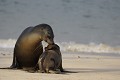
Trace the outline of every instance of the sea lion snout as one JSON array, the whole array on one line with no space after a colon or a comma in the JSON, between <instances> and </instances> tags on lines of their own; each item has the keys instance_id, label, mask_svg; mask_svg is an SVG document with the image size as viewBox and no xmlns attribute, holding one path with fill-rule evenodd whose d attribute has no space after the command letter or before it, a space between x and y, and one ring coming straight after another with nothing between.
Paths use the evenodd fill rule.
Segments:
<instances>
[{"instance_id":1,"label":"sea lion snout","mask_svg":"<svg viewBox=\"0 0 120 80\"><path fill-rule=\"evenodd\" d=\"M51 45L55 44L54 43L54 40L52 39L47 39L46 42Z\"/></svg>"}]
</instances>

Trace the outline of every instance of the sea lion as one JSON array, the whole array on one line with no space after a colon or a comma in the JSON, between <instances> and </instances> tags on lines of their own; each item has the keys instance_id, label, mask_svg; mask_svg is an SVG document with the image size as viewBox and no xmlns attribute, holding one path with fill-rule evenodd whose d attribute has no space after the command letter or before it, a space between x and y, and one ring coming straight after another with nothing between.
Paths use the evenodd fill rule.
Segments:
<instances>
[{"instance_id":1,"label":"sea lion","mask_svg":"<svg viewBox=\"0 0 120 80\"><path fill-rule=\"evenodd\" d=\"M38 64L40 71L38 72L42 72L45 73L43 72L48 73L61 73L62 70L63 72L63 67L61 70L60 65L62 68L61 64L62 66L61 62L62 64L62 56L60 51L60 47L56 44L54 44L50 45L52 44L48 45L49 46L45 47L45 52L43 52L43 53L40 57L39 62L38 60Z\"/></svg>"},{"instance_id":2,"label":"sea lion","mask_svg":"<svg viewBox=\"0 0 120 80\"><path fill-rule=\"evenodd\" d=\"M50 26L47 24L40 24L34 27L29 27L25 29L19 37L16 43L14 48L13 61L11 66L9 67L12 68L18 68L22 69L25 68L29 68L27 69L35 67L38 61L40 56L43 52L43 47L41 42L44 41L48 43L49 44L54 44L54 34L52 29L51 26Z\"/></svg>"}]
</instances>

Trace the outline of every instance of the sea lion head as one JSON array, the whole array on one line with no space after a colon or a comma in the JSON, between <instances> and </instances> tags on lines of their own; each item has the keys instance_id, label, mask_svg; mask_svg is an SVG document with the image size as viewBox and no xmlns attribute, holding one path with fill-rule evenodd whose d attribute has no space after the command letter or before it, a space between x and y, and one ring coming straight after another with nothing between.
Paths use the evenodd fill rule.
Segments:
<instances>
[{"instance_id":1,"label":"sea lion head","mask_svg":"<svg viewBox=\"0 0 120 80\"><path fill-rule=\"evenodd\" d=\"M40 36L42 40L48 43L49 44L54 44L54 34L52 29L50 25L46 24L39 24L41 25L37 25L36 28L35 28L38 33L40 33L41 36Z\"/></svg>"},{"instance_id":2,"label":"sea lion head","mask_svg":"<svg viewBox=\"0 0 120 80\"><path fill-rule=\"evenodd\" d=\"M43 31L44 35L42 37L43 40L49 44L54 44L54 34L52 28L48 25L43 24L47 27L44 27Z\"/></svg>"},{"instance_id":3,"label":"sea lion head","mask_svg":"<svg viewBox=\"0 0 120 80\"><path fill-rule=\"evenodd\" d=\"M46 47L45 48L46 52L48 50L60 50L60 47L56 44L51 44Z\"/></svg>"}]
</instances>

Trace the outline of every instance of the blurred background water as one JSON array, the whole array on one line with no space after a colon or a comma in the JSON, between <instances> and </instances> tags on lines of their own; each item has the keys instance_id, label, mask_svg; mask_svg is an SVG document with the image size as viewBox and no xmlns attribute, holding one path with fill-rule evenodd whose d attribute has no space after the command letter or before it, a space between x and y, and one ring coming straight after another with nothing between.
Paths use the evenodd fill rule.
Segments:
<instances>
[{"instance_id":1,"label":"blurred background water","mask_svg":"<svg viewBox=\"0 0 120 80\"><path fill-rule=\"evenodd\" d=\"M82 47L85 46L83 51L87 51L88 49L87 47L91 48L96 50L97 47L100 47L99 51L100 50L102 49L103 51L109 48L109 49L114 48L114 50L120 52L120 46L119 48L120 42L120 0L0 0L0 46L3 47L13 47L17 38L18 38L22 31L29 26L34 26L42 23L46 23L50 25L53 29L55 36L55 41L60 45L61 45L63 50L64 50L66 45L68 46L70 50L76 50L78 51L84 48ZM95 46L95 48L92 47Z\"/></svg>"}]
</instances>

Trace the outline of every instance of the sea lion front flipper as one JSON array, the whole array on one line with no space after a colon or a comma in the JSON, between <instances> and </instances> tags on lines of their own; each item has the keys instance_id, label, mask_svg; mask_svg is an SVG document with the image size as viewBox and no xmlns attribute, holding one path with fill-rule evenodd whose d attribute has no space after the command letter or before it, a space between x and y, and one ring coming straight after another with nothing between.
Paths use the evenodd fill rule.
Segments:
<instances>
[{"instance_id":1,"label":"sea lion front flipper","mask_svg":"<svg viewBox=\"0 0 120 80\"><path fill-rule=\"evenodd\" d=\"M62 66L62 61L61 59L60 66L57 68L60 69L61 72L64 72L64 70Z\"/></svg>"}]
</instances>

